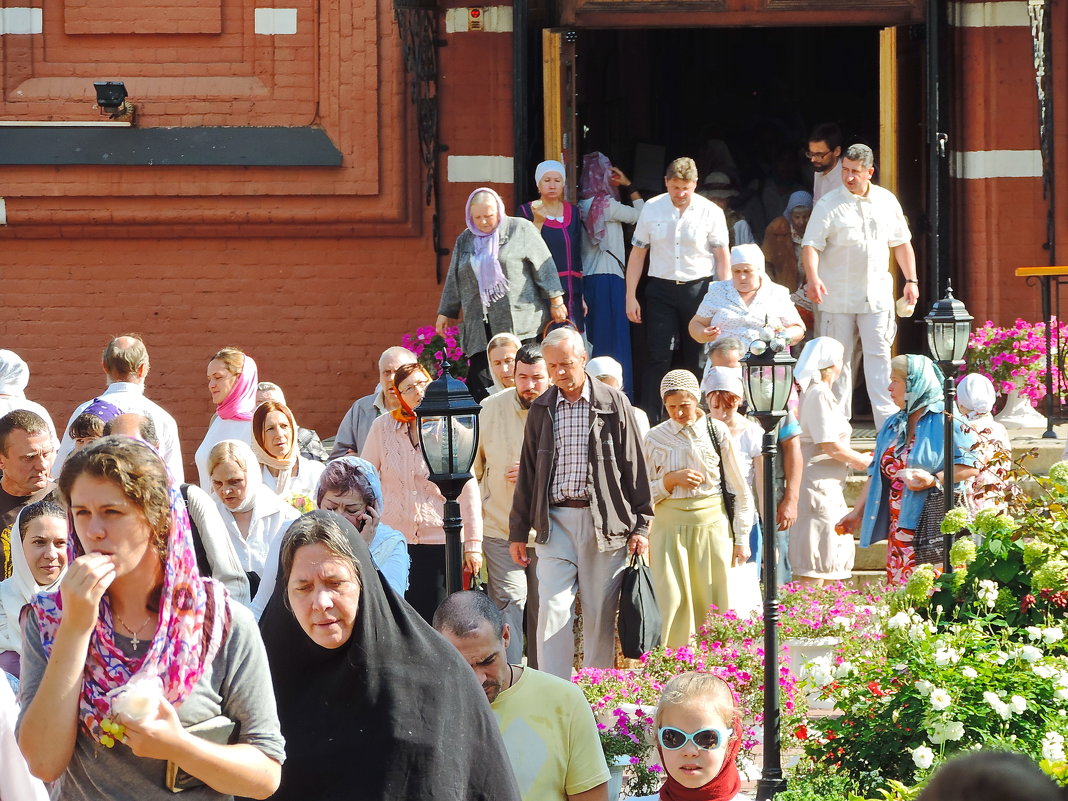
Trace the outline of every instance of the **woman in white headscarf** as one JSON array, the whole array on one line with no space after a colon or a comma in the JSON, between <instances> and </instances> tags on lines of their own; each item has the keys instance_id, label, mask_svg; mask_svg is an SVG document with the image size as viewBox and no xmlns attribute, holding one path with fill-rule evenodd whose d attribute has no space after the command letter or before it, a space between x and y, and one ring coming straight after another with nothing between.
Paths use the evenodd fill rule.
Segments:
<instances>
[{"instance_id":1,"label":"woman in white headscarf","mask_svg":"<svg viewBox=\"0 0 1068 801\"><path fill-rule=\"evenodd\" d=\"M44 419L57 445L59 441L56 434L53 422L47 410L40 404L27 399L25 393L30 377L28 364L17 354L10 350L0 349L0 417L11 411L18 409L34 412Z\"/></svg>"},{"instance_id":2,"label":"woman in white headscarf","mask_svg":"<svg viewBox=\"0 0 1068 801\"><path fill-rule=\"evenodd\" d=\"M538 199L520 206L519 214L532 222L539 231L553 258L558 274L568 318L581 333L585 330L584 318L582 254L582 235L583 225L579 209L565 200L565 166L558 161L548 160L540 163L535 170L535 180L539 195Z\"/></svg>"},{"instance_id":3,"label":"woman in white headscarf","mask_svg":"<svg viewBox=\"0 0 1068 801\"><path fill-rule=\"evenodd\" d=\"M207 466L213 494L239 560L248 577L251 597L255 597L265 566L268 553L275 540L283 535L290 523L299 516L298 512L264 485L260 465L248 444L237 440L224 440L213 447L208 455Z\"/></svg>"},{"instance_id":4,"label":"woman in white headscarf","mask_svg":"<svg viewBox=\"0 0 1068 801\"><path fill-rule=\"evenodd\" d=\"M660 385L667 418L646 434L644 448L655 511L650 537L652 578L662 617L662 645L682 648L702 624L711 605L724 612L731 608L727 577L730 566L743 564L749 557L749 531L752 514L752 499L729 431L723 423L704 414L700 408L701 389L695 376L687 370L673 370L666 374ZM733 495L733 519L728 519L729 500L725 495Z\"/></svg>"},{"instance_id":5,"label":"woman in white headscarf","mask_svg":"<svg viewBox=\"0 0 1068 801\"><path fill-rule=\"evenodd\" d=\"M11 541L12 576L0 583L0 670L6 671L17 678L20 674L19 665L22 650L20 616L22 609L38 592L55 592L66 571L67 557L68 522L65 511L54 502L45 499L22 509L12 528Z\"/></svg>"},{"instance_id":6,"label":"woman in white headscarf","mask_svg":"<svg viewBox=\"0 0 1068 801\"><path fill-rule=\"evenodd\" d=\"M997 396L993 383L985 375L969 374L962 379L957 388L957 406L965 427L971 430L977 437L976 451L980 473L965 483L965 497L968 507L974 512L984 508L994 507L1000 510L1005 507L1004 484L1011 466L1011 444L1005 427L994 420L992 412Z\"/></svg>"},{"instance_id":7,"label":"woman in white headscarf","mask_svg":"<svg viewBox=\"0 0 1068 801\"><path fill-rule=\"evenodd\" d=\"M758 244L734 246L731 251L731 279L711 283L703 300L689 324L689 333L698 343L708 343L723 337L733 337L739 339L742 353L748 352L749 346L766 329L783 336L792 345L803 339L806 329L787 288L772 281L765 271L765 258Z\"/></svg>"},{"instance_id":8,"label":"woman in white headscarf","mask_svg":"<svg viewBox=\"0 0 1068 801\"><path fill-rule=\"evenodd\" d=\"M806 344L795 367L794 376L802 390L799 412L800 440L804 465L800 487L797 518L790 531L789 558L794 580L821 585L824 581L850 579L854 561L855 544L852 535L836 533L835 524L850 510L844 499L844 487L849 468L866 470L871 461L871 454L860 453L851 447L852 426L833 395L832 385L842 371L844 350L841 342L829 337L817 337Z\"/></svg>"}]
</instances>

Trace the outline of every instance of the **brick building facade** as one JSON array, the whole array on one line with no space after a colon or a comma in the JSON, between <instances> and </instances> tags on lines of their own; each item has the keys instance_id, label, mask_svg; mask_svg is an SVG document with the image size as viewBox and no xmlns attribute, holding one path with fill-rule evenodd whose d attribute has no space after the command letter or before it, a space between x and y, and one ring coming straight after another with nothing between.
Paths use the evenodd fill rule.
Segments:
<instances>
[{"instance_id":1,"label":"brick building facade","mask_svg":"<svg viewBox=\"0 0 1068 801\"><path fill-rule=\"evenodd\" d=\"M30 393L62 424L73 405L99 391L98 353L110 335L131 330L143 333L153 355L150 395L176 414L188 461L213 412L204 384L204 365L218 346L237 344L256 358L263 378L282 384L303 423L331 436L348 403L374 385L374 356L418 325L433 323L445 257L435 253L433 208L426 205L416 123L393 6L386 0L284 0L265 7L252 0L21 0L18 6L1 8L4 91L0 103L0 144L4 307L0 345L18 351L32 366ZM1016 266L1048 264L1032 41L1025 1L950 3L950 204L953 274L976 318L1038 317L1038 290L1011 276ZM439 9L437 82L441 246L449 249L463 224L463 202L474 186L490 182L515 207L511 8L485 8L483 31L466 31L467 9ZM571 0L530 9L531 62L540 63L541 27L617 31L633 57L643 58L641 31L656 29L842 28L867 26L892 56L894 43L878 31L915 32L925 16L920 0L676 0L651 7L645 0ZM922 214L922 172L908 154L922 149L923 72L892 59L872 81L881 109L891 109L913 144L886 166L903 185L912 181L917 214ZM139 113L135 129L50 127L41 123L100 120L93 103L93 80L123 80ZM1063 120L1068 52L1068 6L1049 2L1055 123ZM533 143L542 143L543 76L531 71L528 109ZM1068 124L1053 125L1055 163L1068 166ZM1068 252L1068 220L1055 220L1062 262ZM1068 209L1068 180L1054 181L1059 209ZM525 164L540 157L537 146L519 157ZM520 185L520 200L529 199L532 183Z\"/></svg>"}]
</instances>

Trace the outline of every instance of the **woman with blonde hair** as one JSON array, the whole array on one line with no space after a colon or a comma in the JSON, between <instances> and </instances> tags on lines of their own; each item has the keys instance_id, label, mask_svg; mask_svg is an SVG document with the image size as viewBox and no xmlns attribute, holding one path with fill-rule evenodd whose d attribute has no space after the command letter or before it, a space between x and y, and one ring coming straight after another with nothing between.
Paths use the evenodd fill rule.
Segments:
<instances>
[{"instance_id":1,"label":"woman with blonde hair","mask_svg":"<svg viewBox=\"0 0 1068 801\"><path fill-rule=\"evenodd\" d=\"M289 524L299 516L297 510L284 502L263 484L261 468L248 444L234 440L224 440L212 448L207 464L214 498L238 558L249 580L250 597L255 598L271 546L285 531Z\"/></svg>"},{"instance_id":2,"label":"woman with blonde hair","mask_svg":"<svg viewBox=\"0 0 1068 801\"><path fill-rule=\"evenodd\" d=\"M210 493L211 487L210 470L207 465L209 453L216 444L224 440L234 440L250 443L252 439L252 418L256 405L256 394L258 383L258 367L253 359L235 347L225 347L217 352L209 361L207 368L207 385L212 401L216 407L203 440L194 454L201 488Z\"/></svg>"}]
</instances>

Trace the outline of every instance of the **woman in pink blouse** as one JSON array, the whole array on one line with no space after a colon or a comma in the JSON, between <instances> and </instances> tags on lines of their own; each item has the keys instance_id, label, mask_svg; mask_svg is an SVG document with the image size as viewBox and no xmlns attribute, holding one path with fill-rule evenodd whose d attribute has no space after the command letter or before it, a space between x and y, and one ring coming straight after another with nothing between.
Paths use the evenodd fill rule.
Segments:
<instances>
[{"instance_id":1,"label":"woman in pink blouse","mask_svg":"<svg viewBox=\"0 0 1068 801\"><path fill-rule=\"evenodd\" d=\"M422 401L431 377L420 364L409 364L396 371L393 388L400 400L400 407L388 415L379 416L371 426L361 457L376 467L381 477L383 500L382 522L404 534L409 546L411 565L406 599L429 623L438 605L446 597L445 578L445 536L442 523L445 498L432 482L420 448L414 410ZM482 515L477 483L472 479L465 486L459 497L464 537L464 566L473 573L481 568Z\"/></svg>"}]
</instances>

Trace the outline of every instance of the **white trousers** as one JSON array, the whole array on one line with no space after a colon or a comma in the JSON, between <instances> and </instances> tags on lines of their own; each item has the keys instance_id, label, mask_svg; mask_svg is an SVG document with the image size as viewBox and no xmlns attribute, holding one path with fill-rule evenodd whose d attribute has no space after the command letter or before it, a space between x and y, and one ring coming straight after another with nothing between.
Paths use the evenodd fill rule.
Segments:
<instances>
[{"instance_id":1,"label":"white trousers","mask_svg":"<svg viewBox=\"0 0 1068 801\"><path fill-rule=\"evenodd\" d=\"M570 680L574 661L574 613L576 596L581 594L582 604L584 649L584 667L612 668L615 661L615 628L623 573L627 559L627 548L623 546L612 551L600 552L591 514L589 508L550 507L550 533L548 542L538 545L537 577L539 586L538 635L537 651L540 670Z\"/></svg>"},{"instance_id":2,"label":"white trousers","mask_svg":"<svg viewBox=\"0 0 1068 801\"><path fill-rule=\"evenodd\" d=\"M536 573L538 558L536 548L527 547L527 554L531 561L526 567L519 566L512 560L507 540L485 535L482 544L488 579L488 595L501 612L503 622L509 625L511 637L506 655L510 664L521 664L524 650L524 619L526 620L529 639L527 646L528 667L539 668L536 654L538 594Z\"/></svg>"},{"instance_id":3,"label":"white trousers","mask_svg":"<svg viewBox=\"0 0 1068 801\"><path fill-rule=\"evenodd\" d=\"M852 377L858 369L863 354L864 375L877 430L887 418L898 411L889 393L891 351L897 328L893 308L885 311L853 314L821 312L819 316L820 335L835 338L844 345L844 368L833 389L847 417L851 418L851 407L854 382Z\"/></svg>"}]
</instances>

